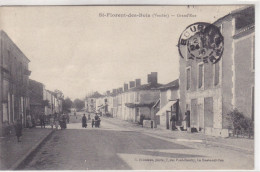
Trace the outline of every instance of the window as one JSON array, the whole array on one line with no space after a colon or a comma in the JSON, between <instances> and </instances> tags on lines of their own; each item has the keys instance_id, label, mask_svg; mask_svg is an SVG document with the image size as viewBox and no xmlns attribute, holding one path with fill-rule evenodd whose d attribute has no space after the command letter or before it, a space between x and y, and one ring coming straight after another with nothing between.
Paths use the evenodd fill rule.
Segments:
<instances>
[{"instance_id":1,"label":"window","mask_svg":"<svg viewBox=\"0 0 260 172\"><path fill-rule=\"evenodd\" d=\"M198 64L198 71L199 69L198 74L198 88L203 88L204 76L204 68L203 63L199 63L201 64Z\"/></svg>"},{"instance_id":2,"label":"window","mask_svg":"<svg viewBox=\"0 0 260 172\"><path fill-rule=\"evenodd\" d=\"M220 65L219 67L220 64L219 63L215 63L214 66L214 73L213 71L214 75L214 86L218 85L219 83L219 71Z\"/></svg>"},{"instance_id":3,"label":"window","mask_svg":"<svg viewBox=\"0 0 260 172\"><path fill-rule=\"evenodd\" d=\"M255 69L255 36L253 36L252 40L253 38L252 43L252 63L251 61L252 71L256 70Z\"/></svg>"},{"instance_id":4,"label":"window","mask_svg":"<svg viewBox=\"0 0 260 172\"><path fill-rule=\"evenodd\" d=\"M251 90L252 88L251 92L252 96L251 94L252 102L252 119L254 122L254 86L252 86Z\"/></svg>"},{"instance_id":5,"label":"window","mask_svg":"<svg viewBox=\"0 0 260 172\"><path fill-rule=\"evenodd\" d=\"M191 84L191 69L189 66L186 70L186 80L187 78L186 89L189 90L190 90Z\"/></svg>"},{"instance_id":6,"label":"window","mask_svg":"<svg viewBox=\"0 0 260 172\"><path fill-rule=\"evenodd\" d=\"M136 102L139 102L139 96L140 96L139 92L136 92Z\"/></svg>"}]
</instances>

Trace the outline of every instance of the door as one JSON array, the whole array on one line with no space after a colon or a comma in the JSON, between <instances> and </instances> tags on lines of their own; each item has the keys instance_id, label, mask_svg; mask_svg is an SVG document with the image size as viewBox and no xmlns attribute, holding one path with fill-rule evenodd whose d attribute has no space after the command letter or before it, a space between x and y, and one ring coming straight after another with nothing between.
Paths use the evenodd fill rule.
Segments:
<instances>
[{"instance_id":1,"label":"door","mask_svg":"<svg viewBox=\"0 0 260 172\"><path fill-rule=\"evenodd\" d=\"M190 115L191 119L191 127L193 128L197 128L198 130L198 118L197 103L197 99L191 99L191 117Z\"/></svg>"},{"instance_id":2,"label":"door","mask_svg":"<svg viewBox=\"0 0 260 172\"><path fill-rule=\"evenodd\" d=\"M208 97L204 99L204 115L205 123L205 127L209 127L212 128L213 126L213 119L214 115L213 110L213 99L212 97Z\"/></svg>"},{"instance_id":3,"label":"door","mask_svg":"<svg viewBox=\"0 0 260 172\"><path fill-rule=\"evenodd\" d=\"M171 113L171 111L166 111L166 129L169 129L170 127L170 123L169 125L170 122L170 118L169 120Z\"/></svg>"}]
</instances>

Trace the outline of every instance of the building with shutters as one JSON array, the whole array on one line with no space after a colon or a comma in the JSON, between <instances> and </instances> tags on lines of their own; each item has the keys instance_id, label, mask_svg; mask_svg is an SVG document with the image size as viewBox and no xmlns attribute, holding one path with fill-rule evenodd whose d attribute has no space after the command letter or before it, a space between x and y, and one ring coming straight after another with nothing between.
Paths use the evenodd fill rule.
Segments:
<instances>
[{"instance_id":1,"label":"building with shutters","mask_svg":"<svg viewBox=\"0 0 260 172\"><path fill-rule=\"evenodd\" d=\"M234 109L237 109L249 118L253 119L254 113L254 58L255 60L254 49L255 46L254 41L255 29L254 12L254 6L248 7L234 11L218 20L214 23L220 30L224 38L224 51L221 60L215 64L211 63L205 63L201 60L193 60L186 57L180 58L179 63L180 77L179 75L180 101L180 108L183 116L186 112L190 114L190 128L195 128L199 131L209 135L227 137L229 134L230 123L227 114Z\"/></svg>"},{"instance_id":2,"label":"building with shutters","mask_svg":"<svg viewBox=\"0 0 260 172\"><path fill-rule=\"evenodd\" d=\"M0 31L0 91L0 125L1 135L3 132L3 127L7 125L13 125L17 119L21 119L24 126L26 125L26 117L29 113L30 108L29 103L28 88L29 76L31 72L28 68L28 65L30 61L16 45L9 37L4 31Z\"/></svg>"},{"instance_id":3,"label":"building with shutters","mask_svg":"<svg viewBox=\"0 0 260 172\"><path fill-rule=\"evenodd\" d=\"M173 115L177 116L176 117L176 125L178 126L182 126L182 123L183 117L182 117L180 112L179 111L179 96L180 98L179 91L179 81L178 79L161 86L158 88L157 88L160 92L160 97L159 99L153 108L156 109L158 109L155 114L156 114L155 119L156 119L156 123L158 128L168 129L172 129L170 120Z\"/></svg>"}]
</instances>

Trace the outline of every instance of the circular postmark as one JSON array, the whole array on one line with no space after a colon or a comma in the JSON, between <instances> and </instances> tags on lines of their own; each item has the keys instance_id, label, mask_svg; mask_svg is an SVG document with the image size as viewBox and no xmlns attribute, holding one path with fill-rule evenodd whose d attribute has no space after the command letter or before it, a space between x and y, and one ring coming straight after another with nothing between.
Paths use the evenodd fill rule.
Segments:
<instances>
[{"instance_id":1,"label":"circular postmark","mask_svg":"<svg viewBox=\"0 0 260 172\"><path fill-rule=\"evenodd\" d=\"M215 63L216 63L220 60L224 50L224 39L218 27L209 23L199 22L188 26L182 33L179 39L178 46L179 53L182 58L185 58L195 60L201 60L206 63L210 62Z\"/></svg>"}]
</instances>

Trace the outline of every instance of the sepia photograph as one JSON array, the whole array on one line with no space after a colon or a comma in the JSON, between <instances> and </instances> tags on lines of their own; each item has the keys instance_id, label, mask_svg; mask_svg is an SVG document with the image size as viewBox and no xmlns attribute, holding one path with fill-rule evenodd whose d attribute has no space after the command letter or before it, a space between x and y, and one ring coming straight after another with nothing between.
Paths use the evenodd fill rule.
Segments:
<instances>
[{"instance_id":1,"label":"sepia photograph","mask_svg":"<svg viewBox=\"0 0 260 172\"><path fill-rule=\"evenodd\" d=\"M145 170L255 170L255 4L219 4L217 5L4 5L0 6L0 170Z\"/></svg>"}]
</instances>

